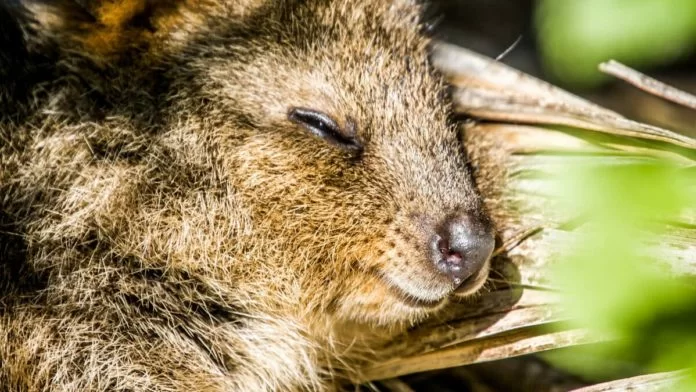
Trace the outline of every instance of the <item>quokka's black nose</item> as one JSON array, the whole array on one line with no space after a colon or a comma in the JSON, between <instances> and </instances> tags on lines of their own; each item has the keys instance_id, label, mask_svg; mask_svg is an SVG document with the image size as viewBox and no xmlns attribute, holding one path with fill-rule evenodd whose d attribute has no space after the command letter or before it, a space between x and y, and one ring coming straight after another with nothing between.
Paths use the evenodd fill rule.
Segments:
<instances>
[{"instance_id":1,"label":"quokka's black nose","mask_svg":"<svg viewBox=\"0 0 696 392\"><path fill-rule=\"evenodd\" d=\"M433 263L440 272L452 280L455 286L459 286L468 278L473 276L485 266L494 249L494 238L490 224L479 218L466 214L457 214L446 219L440 226L431 240L430 251Z\"/></svg>"}]
</instances>

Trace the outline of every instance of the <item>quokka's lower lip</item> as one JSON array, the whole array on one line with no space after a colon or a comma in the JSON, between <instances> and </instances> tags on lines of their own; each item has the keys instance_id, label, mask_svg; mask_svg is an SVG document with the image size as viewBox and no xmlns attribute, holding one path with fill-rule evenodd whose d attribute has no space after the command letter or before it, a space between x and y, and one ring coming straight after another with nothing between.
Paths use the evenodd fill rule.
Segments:
<instances>
[{"instance_id":1,"label":"quokka's lower lip","mask_svg":"<svg viewBox=\"0 0 696 392\"><path fill-rule=\"evenodd\" d=\"M413 307L420 308L433 308L438 307L447 297L431 300L418 298L406 292L399 287L391 283L385 279L382 279L382 282L386 285L390 292L400 300L406 304Z\"/></svg>"},{"instance_id":2,"label":"quokka's lower lip","mask_svg":"<svg viewBox=\"0 0 696 392\"><path fill-rule=\"evenodd\" d=\"M406 292L401 288L387 282L385 282L393 294L398 297L401 301L410 306L418 308L434 308L439 307L442 303L446 301L447 296L437 299L433 299L433 300L418 298Z\"/></svg>"},{"instance_id":3,"label":"quokka's lower lip","mask_svg":"<svg viewBox=\"0 0 696 392\"><path fill-rule=\"evenodd\" d=\"M437 300L425 300L416 298L412 296L407 295L401 291L400 296L401 300L410 306L414 307L423 308L435 308L441 305L445 300L444 298ZM398 288L395 289L400 291Z\"/></svg>"},{"instance_id":4,"label":"quokka's lower lip","mask_svg":"<svg viewBox=\"0 0 696 392\"><path fill-rule=\"evenodd\" d=\"M388 289L390 293L399 299L404 303L415 308L434 308L438 307L446 301L449 295L444 295L443 297L435 299L425 299L419 298L411 294L389 280L385 273L375 269L372 270L368 271L368 273L382 282Z\"/></svg>"}]
</instances>

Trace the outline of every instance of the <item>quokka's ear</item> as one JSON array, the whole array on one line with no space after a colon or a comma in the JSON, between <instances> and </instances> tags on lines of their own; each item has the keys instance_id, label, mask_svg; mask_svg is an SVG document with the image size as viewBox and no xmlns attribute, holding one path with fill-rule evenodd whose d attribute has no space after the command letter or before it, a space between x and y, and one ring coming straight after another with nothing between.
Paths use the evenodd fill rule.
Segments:
<instances>
[{"instance_id":1,"label":"quokka's ear","mask_svg":"<svg viewBox=\"0 0 696 392\"><path fill-rule=\"evenodd\" d=\"M79 50L92 57L110 59L138 50L147 49L161 44L176 29L183 31L195 30L195 26L191 26L202 19L194 16L210 5L215 0L22 0L31 11L33 17L46 35L51 35L73 45L79 45Z\"/></svg>"}]
</instances>

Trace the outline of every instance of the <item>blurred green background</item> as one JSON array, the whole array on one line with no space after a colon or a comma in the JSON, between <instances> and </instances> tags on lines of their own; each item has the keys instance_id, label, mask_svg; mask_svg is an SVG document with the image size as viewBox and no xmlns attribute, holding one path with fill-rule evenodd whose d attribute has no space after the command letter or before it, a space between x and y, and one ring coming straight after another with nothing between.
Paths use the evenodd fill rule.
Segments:
<instances>
[{"instance_id":1,"label":"blurred green background","mask_svg":"<svg viewBox=\"0 0 696 392\"><path fill-rule=\"evenodd\" d=\"M596 333L617 338L613 343L560 350L545 354L544 358L590 381L599 381L658 371L688 369L682 390L696 392L696 300L696 283L693 278L674 278L660 256L653 253L644 244L657 241L672 226L696 228L695 174L691 166L653 159L629 164L568 166L560 167L554 180L569 216L580 214L588 218L578 246L567 249L555 273L557 285L563 288L566 303L578 325L589 327ZM446 15L438 21L438 37L496 58L519 39L519 43L500 61L553 83L630 117L696 137L696 112L651 96L600 73L596 67L603 61L614 59L686 91L696 92L696 0L465 0L437 2L433 15Z\"/></svg>"},{"instance_id":2,"label":"blurred green background","mask_svg":"<svg viewBox=\"0 0 696 392\"><path fill-rule=\"evenodd\" d=\"M692 0L542 0L536 6L534 24L542 62L546 71L563 83L579 87L595 87L605 80L597 71L596 65L608 58L613 58L632 66L645 69L672 64L691 55L696 41L696 1Z\"/></svg>"},{"instance_id":3,"label":"blurred green background","mask_svg":"<svg viewBox=\"0 0 696 392\"><path fill-rule=\"evenodd\" d=\"M580 234L578 244L566 250L555 271L555 284L562 289L565 304L578 326L591 328L595 333L617 339L613 343L551 352L546 358L588 379L603 380L649 372L690 369L682 386L684 391L696 391L696 283L692 278L678 277L670 271L668 256L657 255L647 244L661 242L660 237L666 234L669 228L692 220L696 198L693 187L696 183L693 172L679 164L658 160L645 160L645 162L611 165L562 166L554 179L569 215L581 213L588 220Z\"/></svg>"}]
</instances>

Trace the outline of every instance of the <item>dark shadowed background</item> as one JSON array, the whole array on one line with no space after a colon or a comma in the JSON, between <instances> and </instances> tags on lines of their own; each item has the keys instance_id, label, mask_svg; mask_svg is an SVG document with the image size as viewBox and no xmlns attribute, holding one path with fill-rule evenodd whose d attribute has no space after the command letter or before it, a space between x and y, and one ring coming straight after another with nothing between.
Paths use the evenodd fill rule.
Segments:
<instances>
[{"instance_id":1,"label":"dark shadowed background","mask_svg":"<svg viewBox=\"0 0 696 392\"><path fill-rule=\"evenodd\" d=\"M495 58L514 46L500 61L560 86L635 119L663 126L692 136L696 135L696 119L693 112L649 96L623 83L604 76L597 70L597 63L610 59L615 59L683 90L696 94L696 1L690 0L442 0L433 2L430 11L439 37L446 40Z\"/></svg>"}]
</instances>

